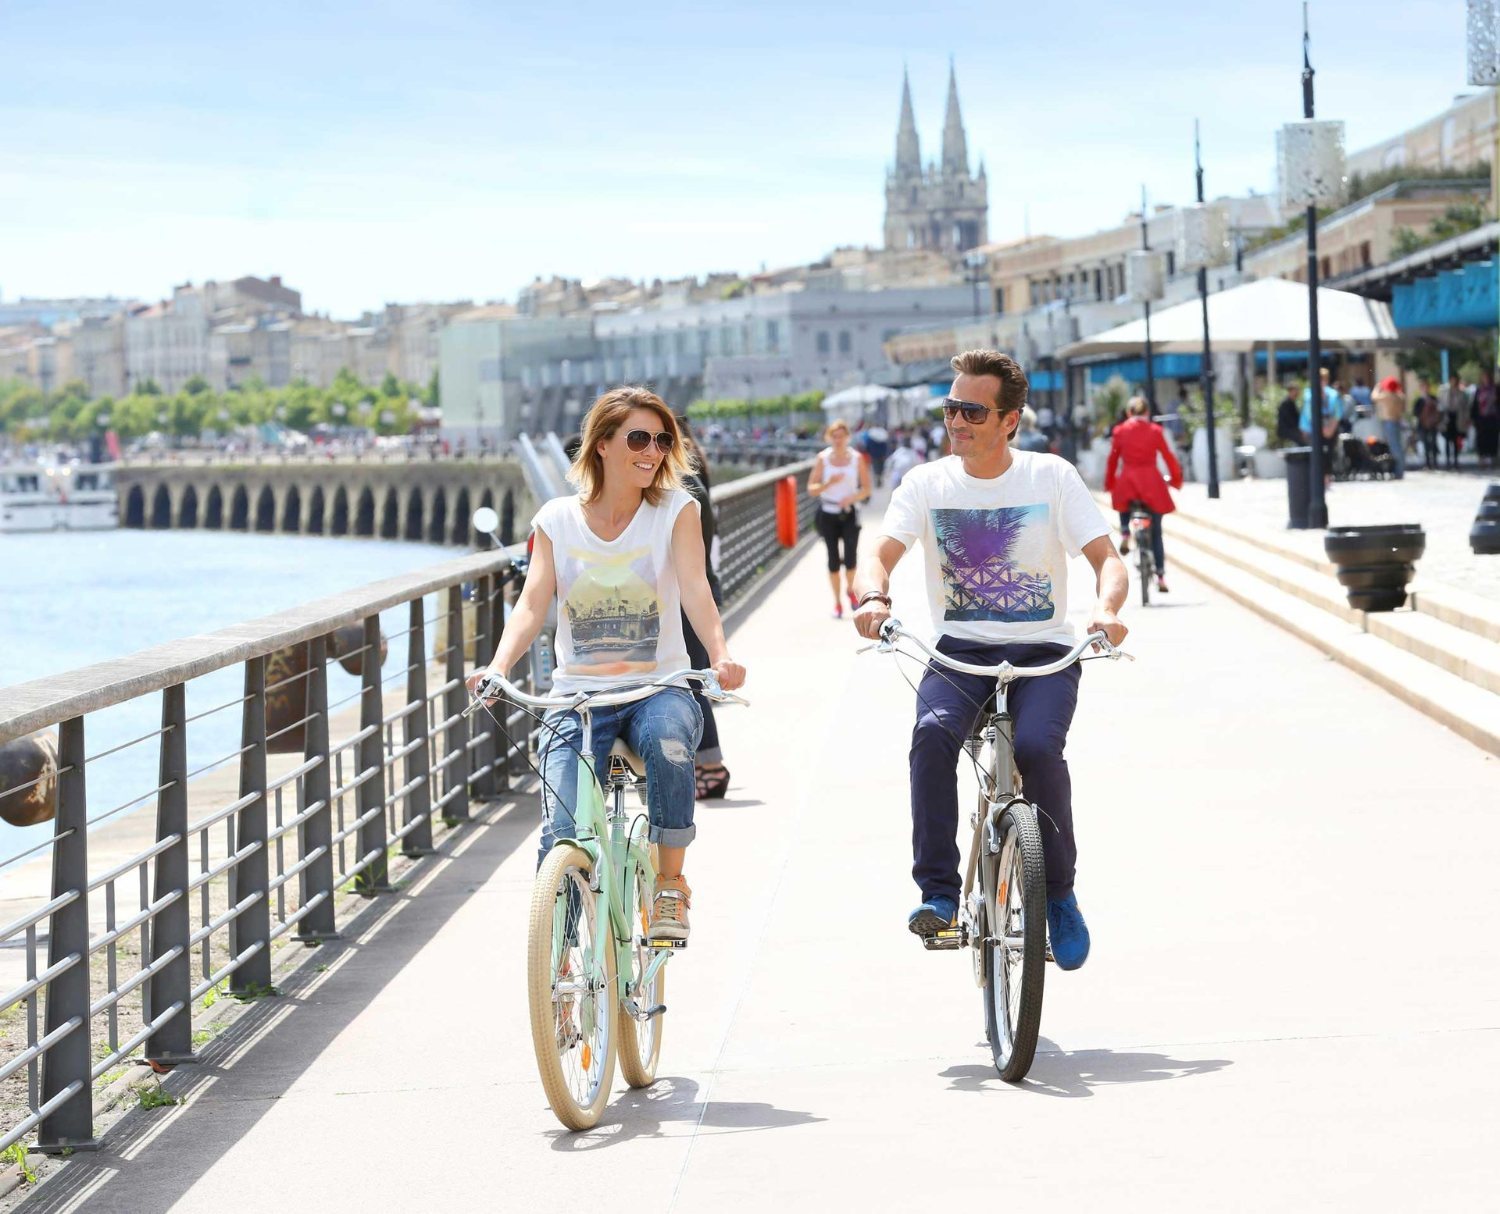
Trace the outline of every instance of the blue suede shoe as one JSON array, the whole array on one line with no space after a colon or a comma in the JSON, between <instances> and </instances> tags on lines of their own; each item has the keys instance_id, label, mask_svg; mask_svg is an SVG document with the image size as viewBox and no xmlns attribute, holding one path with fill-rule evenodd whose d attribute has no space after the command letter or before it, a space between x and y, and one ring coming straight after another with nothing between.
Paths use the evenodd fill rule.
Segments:
<instances>
[{"instance_id":1,"label":"blue suede shoe","mask_svg":"<svg viewBox=\"0 0 1500 1214\"><path fill-rule=\"evenodd\" d=\"M956 920L958 908L956 900L948 897L939 895L926 900L909 915L908 922L909 929L912 933L925 938L933 937L938 931L951 927Z\"/></svg>"},{"instance_id":2,"label":"blue suede shoe","mask_svg":"<svg viewBox=\"0 0 1500 1214\"><path fill-rule=\"evenodd\" d=\"M1074 894L1070 892L1063 898L1047 900L1047 914L1050 946L1057 965L1064 970L1074 970L1082 966L1088 957L1090 946L1090 935Z\"/></svg>"}]
</instances>

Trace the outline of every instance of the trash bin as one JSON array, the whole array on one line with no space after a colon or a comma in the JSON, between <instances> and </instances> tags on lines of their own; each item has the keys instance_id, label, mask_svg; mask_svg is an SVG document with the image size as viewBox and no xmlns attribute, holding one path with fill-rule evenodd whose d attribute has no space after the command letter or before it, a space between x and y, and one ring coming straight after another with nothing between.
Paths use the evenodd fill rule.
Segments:
<instances>
[{"instance_id":1,"label":"trash bin","mask_svg":"<svg viewBox=\"0 0 1500 1214\"><path fill-rule=\"evenodd\" d=\"M1283 450L1288 488L1289 529L1309 529L1310 475L1311 447L1291 447Z\"/></svg>"}]
</instances>

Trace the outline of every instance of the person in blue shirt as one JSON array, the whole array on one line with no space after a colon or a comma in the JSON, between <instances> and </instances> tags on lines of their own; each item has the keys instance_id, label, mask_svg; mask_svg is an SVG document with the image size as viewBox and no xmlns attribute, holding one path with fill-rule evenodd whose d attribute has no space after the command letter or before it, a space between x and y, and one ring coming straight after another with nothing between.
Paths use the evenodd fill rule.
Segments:
<instances>
[{"instance_id":1,"label":"person in blue shirt","mask_svg":"<svg viewBox=\"0 0 1500 1214\"><path fill-rule=\"evenodd\" d=\"M1299 421L1301 428L1309 443L1321 439L1323 450L1323 463L1325 478L1332 474L1335 458L1335 443L1345 411L1343 398L1330 384L1330 373L1326 367L1320 370L1320 381L1323 393L1322 426L1321 436L1313 435L1311 388L1304 388Z\"/></svg>"}]
</instances>

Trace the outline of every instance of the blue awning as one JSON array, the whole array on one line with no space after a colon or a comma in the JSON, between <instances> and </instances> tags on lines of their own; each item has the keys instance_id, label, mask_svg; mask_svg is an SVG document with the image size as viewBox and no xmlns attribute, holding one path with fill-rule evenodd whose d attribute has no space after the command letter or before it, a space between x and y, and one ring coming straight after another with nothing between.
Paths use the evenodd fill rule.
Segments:
<instances>
[{"instance_id":1,"label":"blue awning","mask_svg":"<svg viewBox=\"0 0 1500 1214\"><path fill-rule=\"evenodd\" d=\"M1144 382L1146 375L1146 361L1143 356L1107 360L1089 364L1089 379L1091 383L1100 384L1118 376L1132 382ZM1198 378L1201 366L1201 354L1159 354L1152 357L1153 378L1181 380Z\"/></svg>"},{"instance_id":2,"label":"blue awning","mask_svg":"<svg viewBox=\"0 0 1500 1214\"><path fill-rule=\"evenodd\" d=\"M1473 263L1443 271L1433 276L1394 286L1392 290L1392 317L1399 330L1416 329L1466 328L1487 329L1497 327L1497 267L1493 260Z\"/></svg>"}]
</instances>

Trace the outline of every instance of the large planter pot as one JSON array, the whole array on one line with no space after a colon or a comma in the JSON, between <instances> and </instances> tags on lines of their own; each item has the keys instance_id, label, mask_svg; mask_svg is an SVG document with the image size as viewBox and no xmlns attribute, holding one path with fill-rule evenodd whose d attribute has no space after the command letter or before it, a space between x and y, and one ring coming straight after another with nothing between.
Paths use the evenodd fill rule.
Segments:
<instances>
[{"instance_id":1,"label":"large planter pot","mask_svg":"<svg viewBox=\"0 0 1500 1214\"><path fill-rule=\"evenodd\" d=\"M1262 447L1256 450L1252 458L1255 476L1260 479L1280 479L1286 476L1285 458L1281 451Z\"/></svg>"},{"instance_id":2,"label":"large planter pot","mask_svg":"<svg viewBox=\"0 0 1500 1214\"><path fill-rule=\"evenodd\" d=\"M1194 434L1191 444L1189 458L1193 479L1204 484L1209 480L1208 433L1205 428L1199 428ZM1221 482L1234 478L1234 446L1229 430L1222 428L1215 428L1215 450L1218 478Z\"/></svg>"},{"instance_id":3,"label":"large planter pot","mask_svg":"<svg viewBox=\"0 0 1500 1214\"><path fill-rule=\"evenodd\" d=\"M1471 549L1475 554L1488 555L1500 554L1500 483L1491 483L1487 489L1470 532Z\"/></svg>"},{"instance_id":4,"label":"large planter pot","mask_svg":"<svg viewBox=\"0 0 1500 1214\"><path fill-rule=\"evenodd\" d=\"M1336 568L1336 576L1345 589L1350 607L1369 612L1391 611L1404 605L1414 564L1425 552L1425 533L1418 523L1377 526L1330 528L1325 535L1325 551Z\"/></svg>"}]
</instances>

